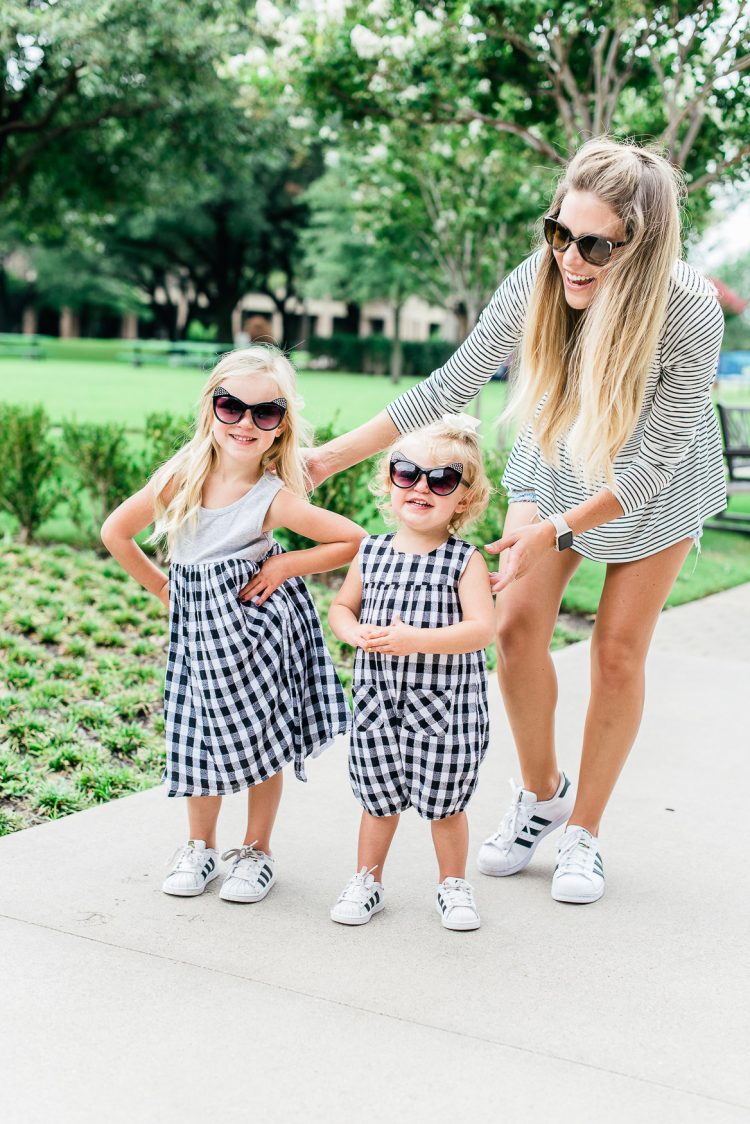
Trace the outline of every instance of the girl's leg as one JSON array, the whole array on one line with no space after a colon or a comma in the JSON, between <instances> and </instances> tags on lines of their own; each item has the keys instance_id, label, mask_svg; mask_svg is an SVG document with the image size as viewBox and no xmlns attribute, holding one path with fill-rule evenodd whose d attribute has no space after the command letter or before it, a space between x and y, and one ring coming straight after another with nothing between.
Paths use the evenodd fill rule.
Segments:
<instances>
[{"instance_id":1,"label":"girl's leg","mask_svg":"<svg viewBox=\"0 0 750 1124\"><path fill-rule=\"evenodd\" d=\"M187 797L190 838L204 840L207 848L216 848L216 827L222 800L222 796Z\"/></svg>"},{"instance_id":2,"label":"girl's leg","mask_svg":"<svg viewBox=\"0 0 750 1124\"><path fill-rule=\"evenodd\" d=\"M388 816L376 817L363 810L360 826L358 845L357 869L361 870L364 866L368 871L372 869L376 881L382 883L383 868L400 818L399 814Z\"/></svg>"},{"instance_id":3,"label":"girl's leg","mask_svg":"<svg viewBox=\"0 0 750 1124\"><path fill-rule=\"evenodd\" d=\"M257 784L248 790L248 817L244 845L256 844L258 849L270 855L270 846L271 836L283 789L283 771L280 771L265 781Z\"/></svg>"},{"instance_id":4,"label":"girl's leg","mask_svg":"<svg viewBox=\"0 0 750 1124\"><path fill-rule=\"evenodd\" d=\"M557 699L557 679L549 649L563 593L582 557L571 550L560 552L552 551L526 575L506 588L497 598L497 669L500 686L519 758L524 788L534 792L540 802L551 798L558 788L559 774L555 753L554 720ZM512 503L504 525L506 532L530 522L536 512L536 505L524 503Z\"/></svg>"},{"instance_id":5,"label":"girl's leg","mask_svg":"<svg viewBox=\"0 0 750 1124\"><path fill-rule=\"evenodd\" d=\"M464 879L468 849L468 824L465 812L460 812L443 819L431 821L432 836L439 867L439 882L443 882L446 878L452 877Z\"/></svg>"},{"instance_id":6,"label":"girl's leg","mask_svg":"<svg viewBox=\"0 0 750 1124\"><path fill-rule=\"evenodd\" d=\"M577 795L570 823L587 828L595 837L598 833L601 817L638 731L642 714L645 690L644 666L651 639L661 610L692 545L691 540L685 540L648 558L633 562L608 565L591 644L591 696L585 725L583 749Z\"/></svg>"}]
</instances>

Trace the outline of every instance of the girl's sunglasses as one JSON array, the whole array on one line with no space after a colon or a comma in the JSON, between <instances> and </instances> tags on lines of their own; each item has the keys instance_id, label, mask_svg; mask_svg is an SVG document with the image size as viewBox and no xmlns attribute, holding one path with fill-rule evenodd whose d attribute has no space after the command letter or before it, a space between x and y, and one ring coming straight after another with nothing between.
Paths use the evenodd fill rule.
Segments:
<instances>
[{"instance_id":1,"label":"girl's sunglasses","mask_svg":"<svg viewBox=\"0 0 750 1124\"><path fill-rule=\"evenodd\" d=\"M253 421L258 429L270 431L277 429L284 419L287 409L287 399L280 397L268 402L262 402L251 405L245 403L219 386L213 393L213 409L215 417L224 424L238 424L249 410Z\"/></svg>"},{"instance_id":2,"label":"girl's sunglasses","mask_svg":"<svg viewBox=\"0 0 750 1124\"><path fill-rule=\"evenodd\" d=\"M594 234L586 234L575 238L569 229L552 216L546 216L544 220L544 238L553 250L562 253L566 251L570 245L576 244L579 252L584 261L595 266L601 266L607 264L611 257L613 249L627 245L626 241L615 242Z\"/></svg>"},{"instance_id":3,"label":"girl's sunglasses","mask_svg":"<svg viewBox=\"0 0 750 1124\"><path fill-rule=\"evenodd\" d=\"M463 463L457 463L425 470L399 453L394 453L391 458L389 468L390 479L395 486L401 489L406 489L414 486L422 476L425 476L428 488L433 493L439 496L447 496L454 492L462 481L463 469Z\"/></svg>"}]
</instances>

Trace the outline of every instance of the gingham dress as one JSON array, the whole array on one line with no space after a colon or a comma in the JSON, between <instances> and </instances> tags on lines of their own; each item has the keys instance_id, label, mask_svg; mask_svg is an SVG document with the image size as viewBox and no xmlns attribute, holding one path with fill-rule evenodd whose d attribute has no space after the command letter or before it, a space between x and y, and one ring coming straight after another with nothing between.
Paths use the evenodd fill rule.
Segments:
<instances>
[{"instance_id":1,"label":"gingham dress","mask_svg":"<svg viewBox=\"0 0 750 1124\"><path fill-rule=\"evenodd\" d=\"M325 644L317 611L301 577L287 579L261 607L239 600L239 592L259 570L264 558L282 549L261 529L269 506L282 483L266 475L245 497L221 512L231 523L232 536L244 539L246 546L233 556L196 562L185 560L190 555L203 557L209 536L199 530L178 542L177 560L170 567L170 644L165 688L166 772L168 795L218 795L240 790L267 779L292 762L298 779L305 780L304 760L323 751L349 725L346 701ZM199 518L209 524L214 513L202 510Z\"/></svg>"},{"instance_id":2,"label":"gingham dress","mask_svg":"<svg viewBox=\"0 0 750 1124\"><path fill-rule=\"evenodd\" d=\"M350 777L356 798L374 816L393 815L412 805L426 819L443 819L464 809L472 796L488 741L488 726L485 655L483 650L458 655L420 654L398 657L357 650L353 682L353 724L350 748ZM393 549L391 534L365 538L358 555L363 592L360 622L389 626L397 613L404 623L423 629L454 625L462 619L457 586L475 547L453 537L429 554L403 554Z\"/></svg>"}]
</instances>

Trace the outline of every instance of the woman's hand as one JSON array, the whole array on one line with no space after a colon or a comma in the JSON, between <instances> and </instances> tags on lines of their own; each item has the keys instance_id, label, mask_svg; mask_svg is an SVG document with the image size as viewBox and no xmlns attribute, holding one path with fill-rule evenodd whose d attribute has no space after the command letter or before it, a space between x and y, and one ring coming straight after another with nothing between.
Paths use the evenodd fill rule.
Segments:
<instances>
[{"instance_id":1,"label":"woman's hand","mask_svg":"<svg viewBox=\"0 0 750 1124\"><path fill-rule=\"evenodd\" d=\"M405 624L396 613L391 626L380 628L377 634L369 639L366 643L365 651L397 656L405 656L419 652L419 643L421 630Z\"/></svg>"},{"instance_id":2,"label":"woman's hand","mask_svg":"<svg viewBox=\"0 0 750 1124\"><path fill-rule=\"evenodd\" d=\"M294 575L290 567L287 554L279 554L271 556L264 561L259 571L240 592L239 597L242 602L252 601L257 606L261 606L283 582Z\"/></svg>"},{"instance_id":3,"label":"woman's hand","mask_svg":"<svg viewBox=\"0 0 750 1124\"><path fill-rule=\"evenodd\" d=\"M534 567L550 549L554 549L555 531L553 525L547 520L539 522L523 525L505 535L499 540L486 546L487 551L494 554L506 552L503 556L501 569L490 575L492 594L498 594L514 581L522 577Z\"/></svg>"}]
</instances>

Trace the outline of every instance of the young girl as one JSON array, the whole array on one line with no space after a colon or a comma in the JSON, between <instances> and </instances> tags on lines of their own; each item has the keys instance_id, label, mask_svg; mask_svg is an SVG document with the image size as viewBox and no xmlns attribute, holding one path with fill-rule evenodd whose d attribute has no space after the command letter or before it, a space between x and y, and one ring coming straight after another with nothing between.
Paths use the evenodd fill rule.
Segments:
<instances>
[{"instance_id":1,"label":"young girl","mask_svg":"<svg viewBox=\"0 0 750 1124\"><path fill-rule=\"evenodd\" d=\"M350 520L310 505L306 496L299 442L308 436L299 415L293 367L279 350L255 345L223 356L202 391L195 435L137 494L128 499L106 520L101 533L106 546L126 571L170 608L170 644L165 691L168 795L187 796L190 841L178 850L162 889L169 894L195 897L219 874L215 829L223 794L249 788L247 829L243 845L221 856L233 860L219 894L225 901L256 902L266 896L276 878L270 838L281 794L283 766L293 763L297 778L305 781L304 758L318 755L348 725L345 699L323 640L319 619L301 575L339 568L354 556L363 532ZM155 520L154 538L166 538L171 562L168 579L137 546L133 537ZM321 544L284 554L270 533L284 527Z\"/></svg>"},{"instance_id":2,"label":"young girl","mask_svg":"<svg viewBox=\"0 0 750 1124\"><path fill-rule=\"evenodd\" d=\"M439 867L437 906L444 927L456 930L477 929L480 924L471 886L464 880L468 841L465 808L473 793L488 740L485 650L493 635L493 607L487 565L475 548L453 535L485 509L490 493L475 432L477 421L464 415L446 415L442 420L399 440L385 455L377 487L398 526L396 533L366 538L329 613L332 630L341 640L357 647L354 676L354 708L349 771L355 795L362 806L357 869L331 911L332 920L347 925L363 925L384 907L382 870L401 812L411 805L430 823Z\"/></svg>"}]
</instances>

